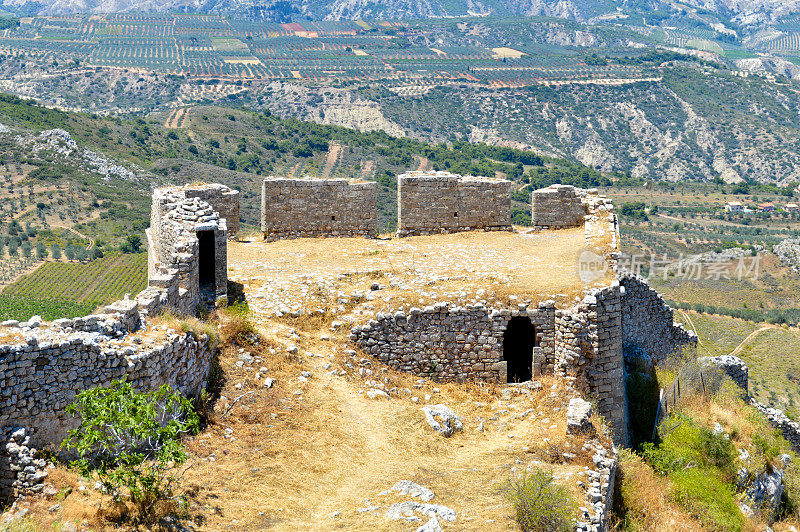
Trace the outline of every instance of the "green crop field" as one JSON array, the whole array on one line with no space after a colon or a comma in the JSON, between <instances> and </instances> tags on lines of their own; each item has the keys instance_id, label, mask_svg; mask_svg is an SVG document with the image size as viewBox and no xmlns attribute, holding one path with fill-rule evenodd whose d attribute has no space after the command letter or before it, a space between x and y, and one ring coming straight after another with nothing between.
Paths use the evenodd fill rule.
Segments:
<instances>
[{"instance_id":1,"label":"green crop field","mask_svg":"<svg viewBox=\"0 0 800 532\"><path fill-rule=\"evenodd\" d=\"M95 307L107 304L124 297L125 293L135 294L144 289L147 282L147 253L131 254L111 253L100 259L87 263L46 262L32 273L21 278L7 287L0 295L9 305L2 305L4 319L26 319L31 316L25 314L41 314L43 318L49 319L89 313ZM34 306L22 304L27 301Z\"/></svg>"},{"instance_id":2,"label":"green crop field","mask_svg":"<svg viewBox=\"0 0 800 532\"><path fill-rule=\"evenodd\" d=\"M94 304L71 301L61 301L49 299L34 299L23 297L0 295L0 320L7 320L11 319L26 320L35 315L41 316L44 320L49 321L61 318L71 318L90 314L94 308Z\"/></svg>"}]
</instances>

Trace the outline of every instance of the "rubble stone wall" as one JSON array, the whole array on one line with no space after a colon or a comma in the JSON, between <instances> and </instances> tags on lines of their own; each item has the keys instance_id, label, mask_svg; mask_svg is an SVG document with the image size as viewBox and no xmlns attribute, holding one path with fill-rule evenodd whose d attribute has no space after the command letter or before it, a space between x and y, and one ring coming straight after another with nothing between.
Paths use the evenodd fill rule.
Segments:
<instances>
[{"instance_id":1,"label":"rubble stone wall","mask_svg":"<svg viewBox=\"0 0 800 532\"><path fill-rule=\"evenodd\" d=\"M150 313L157 312L165 306L182 315L193 314L201 298L200 273L200 244L198 233L207 231L213 233L214 243L214 293L209 295L216 299L227 296L227 222L208 202L199 198L199 194L219 204L224 204L229 211L238 209L238 193L221 185L194 186L188 187L167 187L156 190L153 195L150 228L146 231L148 246L148 289L137 297L143 309Z\"/></svg>"},{"instance_id":2,"label":"rubble stone wall","mask_svg":"<svg viewBox=\"0 0 800 532\"><path fill-rule=\"evenodd\" d=\"M214 184L191 185L184 188L186 198L198 198L209 204L219 215L219 217L226 221L228 238L232 239L236 237L239 231L240 223L240 192L221 184L213 183Z\"/></svg>"},{"instance_id":3,"label":"rubble stone wall","mask_svg":"<svg viewBox=\"0 0 800 532\"><path fill-rule=\"evenodd\" d=\"M586 191L567 185L554 184L548 187L533 191L531 199L531 217L533 227L541 229L555 229L581 226L584 222L584 218L587 213L587 206L582 199Z\"/></svg>"},{"instance_id":4,"label":"rubble stone wall","mask_svg":"<svg viewBox=\"0 0 800 532\"><path fill-rule=\"evenodd\" d=\"M377 212L377 183L352 181L341 179L291 179L269 177L263 181L262 192L261 228L265 239L269 241L292 238L315 237L376 237L378 233Z\"/></svg>"},{"instance_id":5,"label":"rubble stone wall","mask_svg":"<svg viewBox=\"0 0 800 532\"><path fill-rule=\"evenodd\" d=\"M674 323L674 313L658 292L651 288L643 278L631 274L625 274L620 277L620 285L625 289L621 298L623 342L625 347L637 347L645 351L655 362L674 354L679 354L686 349L696 349L698 337L692 332L686 330L682 325Z\"/></svg>"},{"instance_id":6,"label":"rubble stone wall","mask_svg":"<svg viewBox=\"0 0 800 532\"><path fill-rule=\"evenodd\" d=\"M511 202L510 198L511 182L507 180L459 176L448 172L411 172L398 176L398 236L405 236L478 230L511 230Z\"/></svg>"},{"instance_id":7,"label":"rubble stone wall","mask_svg":"<svg viewBox=\"0 0 800 532\"><path fill-rule=\"evenodd\" d=\"M10 345L0 345L0 403L4 405L0 415L0 427L25 427L33 445L40 447L56 446L64 439L68 430L77 427L77 421L65 413L65 408L72 403L77 393L85 389L109 385L113 380L125 377L137 389L145 391L153 390L166 383L188 395L197 394L206 385L211 365L213 349L208 336L197 338L190 334L167 333L161 343L150 346L109 342L107 336L97 332L69 332L65 329L49 330L40 329L37 335L30 334L25 341Z\"/></svg>"},{"instance_id":8,"label":"rubble stone wall","mask_svg":"<svg viewBox=\"0 0 800 532\"><path fill-rule=\"evenodd\" d=\"M480 304L462 307L441 303L423 309L413 308L408 312L379 313L373 321L353 329L350 338L362 349L395 369L443 381L481 380L503 382L507 381L507 361L503 360L503 335L512 316L528 316L535 328L537 339L533 360L546 365L554 352L553 331L554 302L547 301L534 308L490 309Z\"/></svg>"},{"instance_id":9,"label":"rubble stone wall","mask_svg":"<svg viewBox=\"0 0 800 532\"><path fill-rule=\"evenodd\" d=\"M41 492L44 486L43 481L47 476L47 460L37 457L39 451L32 446L24 428L11 427L0 430L0 503L5 504L9 499L13 499L19 496Z\"/></svg>"}]
</instances>

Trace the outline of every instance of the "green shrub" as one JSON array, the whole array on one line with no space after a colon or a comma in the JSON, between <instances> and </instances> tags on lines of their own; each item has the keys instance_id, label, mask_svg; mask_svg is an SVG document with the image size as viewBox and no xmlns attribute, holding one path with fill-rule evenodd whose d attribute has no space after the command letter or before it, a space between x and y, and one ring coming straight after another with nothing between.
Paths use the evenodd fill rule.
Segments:
<instances>
[{"instance_id":1,"label":"green shrub","mask_svg":"<svg viewBox=\"0 0 800 532\"><path fill-rule=\"evenodd\" d=\"M552 474L539 469L534 469L531 473L525 474L521 478L511 481L508 491L508 497L515 508L515 519L523 531L530 532L549 532L574 530L574 524L577 507L568 490L563 486L554 483Z\"/></svg>"},{"instance_id":2,"label":"green shrub","mask_svg":"<svg viewBox=\"0 0 800 532\"><path fill-rule=\"evenodd\" d=\"M659 473L668 474L690 468L706 469L713 472L721 481L728 482L734 478L736 457L733 444L721 434L717 435L707 428L698 426L687 416L677 414L670 417L670 422L675 426L661 429L664 434L660 444L646 443L642 446L642 455Z\"/></svg>"},{"instance_id":3,"label":"green shrub","mask_svg":"<svg viewBox=\"0 0 800 532\"><path fill-rule=\"evenodd\" d=\"M97 477L106 491L118 502L128 496L138 507L146 519L159 501L173 500L179 481L176 470L187 458L181 440L182 436L198 431L198 419L189 400L165 385L152 392L139 392L123 379L113 382L108 386L81 391L73 404L67 407L67 413L80 418L79 428L70 431L61 448L76 450L80 458L73 463L88 478Z\"/></svg>"},{"instance_id":4,"label":"green shrub","mask_svg":"<svg viewBox=\"0 0 800 532\"><path fill-rule=\"evenodd\" d=\"M706 469L691 468L676 472L669 476L671 483L671 495L679 504L708 529L728 532L742 530L744 523L743 517L735 499L735 493L732 486L718 479Z\"/></svg>"}]
</instances>

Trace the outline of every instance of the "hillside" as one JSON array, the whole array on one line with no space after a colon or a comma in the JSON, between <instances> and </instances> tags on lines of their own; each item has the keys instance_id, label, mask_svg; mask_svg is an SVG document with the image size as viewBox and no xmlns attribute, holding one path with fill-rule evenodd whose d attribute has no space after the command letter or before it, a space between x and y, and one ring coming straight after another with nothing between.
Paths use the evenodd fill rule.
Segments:
<instances>
[{"instance_id":1,"label":"hillside","mask_svg":"<svg viewBox=\"0 0 800 532\"><path fill-rule=\"evenodd\" d=\"M683 20L666 19L657 25L643 25L632 18L587 24L554 18L501 18L435 19L373 23L305 21L296 23L248 22L226 16L131 13L118 15L25 18L0 34L0 88L63 109L163 120L168 127L187 127L186 109L210 105L272 112L276 115L439 143L465 140L517 147L582 163L605 172L617 170L643 179L757 181L785 184L800 177L800 159L795 140L800 134L798 103L800 69L800 26L737 39Z\"/></svg>"}]
</instances>

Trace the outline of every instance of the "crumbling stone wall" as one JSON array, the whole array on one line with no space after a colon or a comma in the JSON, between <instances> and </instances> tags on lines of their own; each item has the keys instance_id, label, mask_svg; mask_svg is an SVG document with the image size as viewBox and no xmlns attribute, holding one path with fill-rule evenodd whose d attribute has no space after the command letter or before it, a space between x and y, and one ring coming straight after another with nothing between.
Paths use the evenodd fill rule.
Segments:
<instances>
[{"instance_id":1,"label":"crumbling stone wall","mask_svg":"<svg viewBox=\"0 0 800 532\"><path fill-rule=\"evenodd\" d=\"M674 313L658 292L651 288L644 279L632 274L625 274L620 277L620 284L624 289L621 297L623 342L625 347L636 347L643 350L656 362L671 355L678 354L687 349L694 350L697 345L697 336L674 322Z\"/></svg>"},{"instance_id":2,"label":"crumbling stone wall","mask_svg":"<svg viewBox=\"0 0 800 532\"><path fill-rule=\"evenodd\" d=\"M24 428L8 427L0 431L0 504L20 496L41 492L44 486L43 482L47 475L47 460L38 457L38 450L32 446Z\"/></svg>"},{"instance_id":3,"label":"crumbling stone wall","mask_svg":"<svg viewBox=\"0 0 800 532\"><path fill-rule=\"evenodd\" d=\"M541 229L555 229L581 226L584 222L584 218L587 213L587 205L581 198L586 196L587 191L567 185L554 184L548 187L533 191L531 199L531 218L533 227Z\"/></svg>"},{"instance_id":4,"label":"crumbling stone wall","mask_svg":"<svg viewBox=\"0 0 800 532\"><path fill-rule=\"evenodd\" d=\"M749 386L749 369L743 360L735 356L729 355L720 355L722 356L704 357L697 359L702 364L711 364L717 367L721 370L739 387L747 394Z\"/></svg>"},{"instance_id":5,"label":"crumbling stone wall","mask_svg":"<svg viewBox=\"0 0 800 532\"><path fill-rule=\"evenodd\" d=\"M405 236L477 230L511 230L511 202L510 198L511 182L507 180L454 175L448 172L411 172L398 176L398 226L397 235L401 237Z\"/></svg>"},{"instance_id":6,"label":"crumbling stone wall","mask_svg":"<svg viewBox=\"0 0 800 532\"><path fill-rule=\"evenodd\" d=\"M186 198L198 198L209 204L219 215L219 217L226 221L227 231L227 235L229 239L233 239L238 235L240 224L240 192L224 185L216 183L207 184L189 185L183 188Z\"/></svg>"},{"instance_id":7,"label":"crumbling stone wall","mask_svg":"<svg viewBox=\"0 0 800 532\"><path fill-rule=\"evenodd\" d=\"M377 212L377 182L350 181L342 179L292 179L269 177L264 180L262 189L261 227L265 240L271 241L290 238L315 237L376 237L378 233Z\"/></svg>"},{"instance_id":8,"label":"crumbling stone wall","mask_svg":"<svg viewBox=\"0 0 800 532\"><path fill-rule=\"evenodd\" d=\"M25 339L16 343L0 346L0 401L4 406L0 414L0 426L25 427L32 443L40 447L60 444L68 430L77 426L76 421L65 413L65 408L72 403L76 394L82 390L110 384L113 380L125 377L138 390L153 390L165 383L187 395L197 394L206 385L211 365L213 348L207 335L197 338L192 335L167 332L159 343L153 345L114 341L104 333L76 331L55 325L50 328L23 328Z\"/></svg>"},{"instance_id":9,"label":"crumbling stone wall","mask_svg":"<svg viewBox=\"0 0 800 532\"><path fill-rule=\"evenodd\" d=\"M201 190L198 185L193 187L166 187L154 191L151 212L151 225L146 232L148 245L148 290L139 297L143 308L150 312L155 312L165 305L180 314L193 314L200 300L200 243L198 235L207 231L213 233L214 245L214 293L208 295L216 299L227 296L227 222L210 204L196 196ZM238 199L238 193L232 195L227 187L218 189L208 185L202 193L207 196L219 195L225 197L214 201L228 203Z\"/></svg>"},{"instance_id":10,"label":"crumbling stone wall","mask_svg":"<svg viewBox=\"0 0 800 532\"><path fill-rule=\"evenodd\" d=\"M596 400L598 411L605 419L612 431L616 444L627 445L627 402L624 385L624 361L622 347L622 306L620 300L620 284L615 281L608 288L592 290L577 306L555 312L556 363L555 374L563 378L583 394Z\"/></svg>"},{"instance_id":11,"label":"crumbling stone wall","mask_svg":"<svg viewBox=\"0 0 800 532\"><path fill-rule=\"evenodd\" d=\"M538 346L534 348L533 358L541 365L552 359L553 346L553 319L555 308L553 301L548 301L530 309L523 305L516 309L490 309L482 305L453 306L443 302L423 309L413 308L408 312L380 313L368 324L354 327L349 338L365 351L393 368L442 381L454 381L480 380L506 382L508 361L503 360L503 336L512 317L528 316L535 328Z\"/></svg>"}]
</instances>

